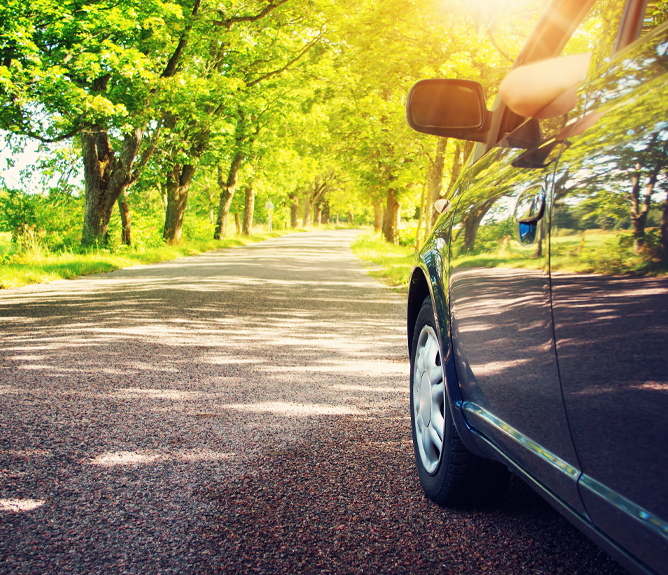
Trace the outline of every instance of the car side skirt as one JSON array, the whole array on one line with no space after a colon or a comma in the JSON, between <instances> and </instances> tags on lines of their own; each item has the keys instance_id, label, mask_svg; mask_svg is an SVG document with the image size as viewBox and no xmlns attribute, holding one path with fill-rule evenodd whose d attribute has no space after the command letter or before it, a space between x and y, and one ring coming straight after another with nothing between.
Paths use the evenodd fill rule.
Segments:
<instances>
[{"instance_id":1,"label":"car side skirt","mask_svg":"<svg viewBox=\"0 0 668 575\"><path fill-rule=\"evenodd\" d=\"M526 469L531 469L535 479L554 492L559 493L566 503L578 513L587 517L587 513L580 496L578 488L578 483L581 473L580 469L575 467L555 454L549 451L522 433L477 404L472 402L463 402L462 409L465 418L470 427L486 437L494 438L496 445L506 453L510 453L517 463Z\"/></svg>"},{"instance_id":2,"label":"car side skirt","mask_svg":"<svg viewBox=\"0 0 668 575\"><path fill-rule=\"evenodd\" d=\"M659 575L641 562L618 545L598 529L588 520L522 468L501 449L486 437L474 429L470 429L470 434L475 437L475 441L479 445L484 456L498 461L504 464L513 472L520 477L542 497L557 511L588 537L598 545L630 572L639 575Z\"/></svg>"}]
</instances>

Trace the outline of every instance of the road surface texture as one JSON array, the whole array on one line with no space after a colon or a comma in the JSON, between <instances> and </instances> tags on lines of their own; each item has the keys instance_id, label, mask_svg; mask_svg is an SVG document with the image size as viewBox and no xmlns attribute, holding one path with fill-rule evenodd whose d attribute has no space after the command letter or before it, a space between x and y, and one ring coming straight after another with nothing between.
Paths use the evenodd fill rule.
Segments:
<instances>
[{"instance_id":1,"label":"road surface texture","mask_svg":"<svg viewBox=\"0 0 668 575\"><path fill-rule=\"evenodd\" d=\"M494 509L446 510L431 504L422 494L413 464L408 403L408 364L405 337L404 298L371 278L349 250L354 230L295 234L247 247L0 293L0 573L467 573L614 574L623 570L515 478L505 498Z\"/></svg>"}]
</instances>

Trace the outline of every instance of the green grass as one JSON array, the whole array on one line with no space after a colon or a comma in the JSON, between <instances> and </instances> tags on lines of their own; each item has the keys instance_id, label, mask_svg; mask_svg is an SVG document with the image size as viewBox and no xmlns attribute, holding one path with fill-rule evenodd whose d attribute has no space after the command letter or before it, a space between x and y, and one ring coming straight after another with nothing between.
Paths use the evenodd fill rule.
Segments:
<instances>
[{"instance_id":1,"label":"green grass","mask_svg":"<svg viewBox=\"0 0 668 575\"><path fill-rule=\"evenodd\" d=\"M646 247L640 254L634 254L632 232L623 231L589 230L585 233L573 233L569 230L561 234L553 235L551 239L549 263L545 252L541 257L537 257L535 245L524 249L518 243L504 238L495 243L486 243L490 250L457 257L452 261L453 267L518 268L547 270L548 262L552 271L575 273L593 273L605 275L665 275L668 271L668 264L662 259L656 231L648 228Z\"/></svg>"},{"instance_id":2,"label":"green grass","mask_svg":"<svg viewBox=\"0 0 668 575\"><path fill-rule=\"evenodd\" d=\"M370 270L371 275L386 282L393 287L406 291L410 280L410 274L415 253L413 247L389 244L380 234L363 233L356 238L352 245L353 253L362 260L380 266L380 268Z\"/></svg>"},{"instance_id":3,"label":"green grass","mask_svg":"<svg viewBox=\"0 0 668 575\"><path fill-rule=\"evenodd\" d=\"M165 245L157 248L138 249L122 247L114 251L99 249L93 249L85 253L63 252L55 254L39 249L19 254L10 247L11 235L3 233L0 237L0 288L14 288L33 283L43 283L59 279L70 279L75 277L111 271L140 264L147 264L176 259L217 249L248 245L301 230L292 230L255 234L251 236L235 236L222 240L202 240L186 241L176 246Z\"/></svg>"},{"instance_id":4,"label":"green grass","mask_svg":"<svg viewBox=\"0 0 668 575\"><path fill-rule=\"evenodd\" d=\"M552 236L551 270L555 271L577 273L596 273L606 275L668 275L668 265L651 246L657 243L648 234L648 250L637 256L633 252L631 232L590 230L585 233ZM415 250L411 247L389 244L380 235L366 233L359 235L352 245L355 255L365 261L374 264L379 267L370 271L371 275L385 281L392 286L406 290L409 282ZM453 267L472 268L503 268L548 269L547 253L537 258L535 246L525 248L514 242L499 240L490 251L456 257L452 262Z\"/></svg>"}]
</instances>

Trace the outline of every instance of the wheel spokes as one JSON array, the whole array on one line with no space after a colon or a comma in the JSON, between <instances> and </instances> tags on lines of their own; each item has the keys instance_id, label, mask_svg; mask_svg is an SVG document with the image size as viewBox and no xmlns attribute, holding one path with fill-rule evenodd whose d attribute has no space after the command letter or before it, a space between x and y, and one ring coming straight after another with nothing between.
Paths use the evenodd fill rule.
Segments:
<instances>
[{"instance_id":1,"label":"wheel spokes","mask_svg":"<svg viewBox=\"0 0 668 575\"><path fill-rule=\"evenodd\" d=\"M439 353L439 348L438 343L433 335L429 334L428 342L425 346L425 351L427 356L425 360L429 369L436 365L436 359Z\"/></svg>"},{"instance_id":2,"label":"wheel spokes","mask_svg":"<svg viewBox=\"0 0 668 575\"><path fill-rule=\"evenodd\" d=\"M441 413L440 409L432 411L432 418L431 427L436 430L442 445L443 434L445 429L445 422L442 414Z\"/></svg>"},{"instance_id":3,"label":"wheel spokes","mask_svg":"<svg viewBox=\"0 0 668 575\"><path fill-rule=\"evenodd\" d=\"M442 386L443 378L443 372L441 366L434 365L428 370L428 374L430 382L431 382L432 386L436 386L440 383Z\"/></svg>"},{"instance_id":4,"label":"wheel spokes","mask_svg":"<svg viewBox=\"0 0 668 575\"><path fill-rule=\"evenodd\" d=\"M441 364L441 354L439 341L432 326L425 325L419 335L414 361L412 389L413 397L413 411L415 439L416 446L423 466L427 473L432 474L436 472L441 458L445 434L445 426L444 413L446 397L443 368ZM428 422L426 426L423 414Z\"/></svg>"},{"instance_id":5,"label":"wheel spokes","mask_svg":"<svg viewBox=\"0 0 668 575\"><path fill-rule=\"evenodd\" d=\"M434 446L440 455L443 444L443 440L438 431L434 426L430 426L428 432L429 438L431 442Z\"/></svg>"},{"instance_id":6,"label":"wheel spokes","mask_svg":"<svg viewBox=\"0 0 668 575\"><path fill-rule=\"evenodd\" d=\"M440 382L432 385L431 387L432 409L433 411L433 407L439 407L443 404L445 396L445 385L441 378Z\"/></svg>"},{"instance_id":7,"label":"wheel spokes","mask_svg":"<svg viewBox=\"0 0 668 575\"><path fill-rule=\"evenodd\" d=\"M422 440L423 447L426 453L427 454L433 457L431 447L432 442L430 434L430 428L423 429Z\"/></svg>"}]
</instances>

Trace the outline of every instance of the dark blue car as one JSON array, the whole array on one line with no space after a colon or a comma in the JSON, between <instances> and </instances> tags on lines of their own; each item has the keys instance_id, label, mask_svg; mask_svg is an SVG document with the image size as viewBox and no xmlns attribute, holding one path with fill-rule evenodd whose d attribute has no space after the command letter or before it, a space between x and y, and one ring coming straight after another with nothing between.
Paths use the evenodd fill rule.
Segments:
<instances>
[{"instance_id":1,"label":"dark blue car","mask_svg":"<svg viewBox=\"0 0 668 575\"><path fill-rule=\"evenodd\" d=\"M488 112L481 85L461 80L426 80L415 85L406 104L409 124L420 132L477 143L428 241L418 256L410 283L407 320L411 365L411 410L414 451L421 484L428 497L443 506L495 499L508 482L508 468L522 477L567 518L634 573L668 573L668 22L666 1L602 0L597 2L558 0L550 2L516 61L504 90ZM571 62L586 63L579 82L563 81ZM542 91L550 87L559 94L531 108Z\"/></svg>"}]
</instances>

